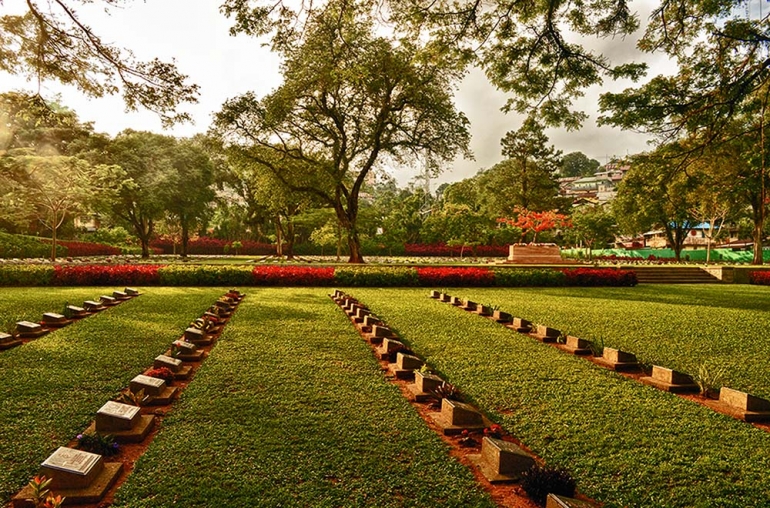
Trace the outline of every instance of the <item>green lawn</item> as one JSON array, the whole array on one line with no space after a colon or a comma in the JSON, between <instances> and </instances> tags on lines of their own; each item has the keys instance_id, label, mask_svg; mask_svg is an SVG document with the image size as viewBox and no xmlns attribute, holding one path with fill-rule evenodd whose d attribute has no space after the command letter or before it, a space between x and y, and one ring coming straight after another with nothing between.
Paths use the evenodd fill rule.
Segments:
<instances>
[{"instance_id":1,"label":"green lawn","mask_svg":"<svg viewBox=\"0 0 770 508\"><path fill-rule=\"evenodd\" d=\"M386 382L368 346L360 339L343 314L326 295L328 289L252 289L235 314L224 333L151 446L118 493L118 506L329 506L494 506L480 489L469 470L450 458L446 446L425 424L394 386Z\"/></svg>"},{"instance_id":2,"label":"green lawn","mask_svg":"<svg viewBox=\"0 0 770 508\"><path fill-rule=\"evenodd\" d=\"M111 296L113 291L124 289L116 287L112 288L86 287L50 288L49 289L37 288L33 290L29 288L17 288L0 288L0 327L13 328L16 322L24 320L38 322L42 319L42 314L46 312L62 313L66 302L80 307L85 300L98 300L100 295L107 295Z\"/></svg>"},{"instance_id":3,"label":"green lawn","mask_svg":"<svg viewBox=\"0 0 770 508\"><path fill-rule=\"evenodd\" d=\"M498 422L551 464L565 466L577 477L579 490L611 506L634 506L765 507L770 505L770 434L675 396L648 387L501 327L496 323L428 298L426 290L354 289L349 291L397 330L416 351ZM578 326L583 315L576 310L575 301L582 302L581 310L602 301L608 309L604 314L605 329L616 326L612 317L638 322L631 309L637 308L643 295L639 287L622 290L451 290L451 294L466 295L485 303L498 299L504 310L557 326L568 319L570 310L576 314L571 322ZM658 307L666 316L679 315L670 309L693 310L681 300L702 294L700 289L653 287L648 295L655 300L671 299L670 305ZM732 297L711 298L712 306L738 313L738 294L750 301L751 289L736 288ZM755 292L750 309L758 305L757 298L768 293ZM730 352L740 353L739 345ZM611 295L621 300L610 302Z\"/></svg>"},{"instance_id":4,"label":"green lawn","mask_svg":"<svg viewBox=\"0 0 770 508\"><path fill-rule=\"evenodd\" d=\"M225 288L143 288L144 295L85 319L22 346L0 353L0 500L5 503L38 472L39 465L56 447L64 445L92 421L97 410L110 399L134 377L152 364L154 357L163 352L169 343L180 336L187 324L224 293ZM48 289L4 288L0 290L0 312L18 313L18 318L38 319L44 310L58 310L65 300L80 302L106 293L106 288L52 288Z\"/></svg>"},{"instance_id":5,"label":"green lawn","mask_svg":"<svg viewBox=\"0 0 770 508\"><path fill-rule=\"evenodd\" d=\"M559 329L563 332L634 353L640 361L675 369L695 375L703 363L725 368L727 386L770 398L770 341L767 336L770 323L770 287L742 285L645 285L631 288L454 289L449 291L451 295L464 296L481 303L492 303L515 316Z\"/></svg>"}]
</instances>

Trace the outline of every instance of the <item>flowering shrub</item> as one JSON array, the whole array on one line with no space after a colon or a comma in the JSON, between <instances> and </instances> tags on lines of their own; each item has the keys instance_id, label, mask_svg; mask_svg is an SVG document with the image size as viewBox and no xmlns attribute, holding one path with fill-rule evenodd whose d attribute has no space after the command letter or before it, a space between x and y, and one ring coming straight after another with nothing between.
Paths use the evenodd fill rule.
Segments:
<instances>
[{"instance_id":1,"label":"flowering shrub","mask_svg":"<svg viewBox=\"0 0 770 508\"><path fill-rule=\"evenodd\" d=\"M121 249L116 247L102 244L85 242L71 241L57 241L57 244L66 247L66 255L69 257L82 257L106 255L121 255Z\"/></svg>"},{"instance_id":2,"label":"flowering shrub","mask_svg":"<svg viewBox=\"0 0 770 508\"><path fill-rule=\"evenodd\" d=\"M50 284L61 286L117 285L156 285L159 281L158 272L160 265L86 265L64 266L58 265L54 267L54 273Z\"/></svg>"},{"instance_id":3,"label":"flowering shrub","mask_svg":"<svg viewBox=\"0 0 770 508\"><path fill-rule=\"evenodd\" d=\"M419 285L424 286L443 286L450 287L467 286L472 287L493 285L495 274L487 268L461 267L418 267L417 270Z\"/></svg>"},{"instance_id":4,"label":"flowering shrub","mask_svg":"<svg viewBox=\"0 0 770 508\"><path fill-rule=\"evenodd\" d=\"M770 285L770 271L753 271L749 273L749 279L751 284L762 285Z\"/></svg>"},{"instance_id":5,"label":"flowering shrub","mask_svg":"<svg viewBox=\"0 0 770 508\"><path fill-rule=\"evenodd\" d=\"M617 287L624 286L634 286L638 283L636 273L630 270L580 268L576 269L567 269L563 270L566 277L565 282L567 286L578 286L582 287L593 286L613 286Z\"/></svg>"},{"instance_id":6,"label":"flowering shrub","mask_svg":"<svg viewBox=\"0 0 770 508\"><path fill-rule=\"evenodd\" d=\"M335 269L331 267L286 266L285 266L258 266L253 269L253 284L261 286L331 286L335 285Z\"/></svg>"},{"instance_id":7,"label":"flowering shrub","mask_svg":"<svg viewBox=\"0 0 770 508\"><path fill-rule=\"evenodd\" d=\"M477 246L470 248L465 247L464 251L461 246L448 246L442 242L437 244L404 244L404 254L408 256L419 256L434 257L438 256L455 257L459 257L462 249L466 257L470 251L474 256L494 257L508 256L509 250L508 246Z\"/></svg>"}]
</instances>

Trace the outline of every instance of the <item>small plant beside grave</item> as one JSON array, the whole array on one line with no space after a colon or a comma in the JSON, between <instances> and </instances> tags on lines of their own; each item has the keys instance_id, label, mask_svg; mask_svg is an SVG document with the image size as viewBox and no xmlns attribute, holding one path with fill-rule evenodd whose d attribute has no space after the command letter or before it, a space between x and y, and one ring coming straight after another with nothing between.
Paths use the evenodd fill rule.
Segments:
<instances>
[{"instance_id":1,"label":"small plant beside grave","mask_svg":"<svg viewBox=\"0 0 770 508\"><path fill-rule=\"evenodd\" d=\"M119 451L119 444L115 441L113 436L108 434L101 434L86 432L81 434L78 434L76 438L78 443L77 448L84 451L101 455L106 457L116 455Z\"/></svg>"},{"instance_id":2,"label":"small plant beside grave","mask_svg":"<svg viewBox=\"0 0 770 508\"><path fill-rule=\"evenodd\" d=\"M480 444L466 428L460 434L460 438L458 441L459 446L464 447L476 447Z\"/></svg>"},{"instance_id":3,"label":"small plant beside grave","mask_svg":"<svg viewBox=\"0 0 770 508\"><path fill-rule=\"evenodd\" d=\"M116 399L117 402L140 407L144 405L148 400L150 396L146 395L144 389L141 389L135 392L128 388L124 388L120 393Z\"/></svg>"},{"instance_id":4,"label":"small plant beside grave","mask_svg":"<svg viewBox=\"0 0 770 508\"><path fill-rule=\"evenodd\" d=\"M32 500L34 508L59 508L63 505L65 498L60 495L54 496L48 487L53 480L44 476L36 476L30 481L28 485L32 493Z\"/></svg>"},{"instance_id":5,"label":"small plant beside grave","mask_svg":"<svg viewBox=\"0 0 770 508\"><path fill-rule=\"evenodd\" d=\"M145 375L147 376L164 380L168 386L171 386L174 380L174 374L169 368L165 367L158 368L154 368L147 371Z\"/></svg>"},{"instance_id":6,"label":"small plant beside grave","mask_svg":"<svg viewBox=\"0 0 770 508\"><path fill-rule=\"evenodd\" d=\"M501 426L497 424L494 424L489 427L484 428L483 431L484 436L496 439L502 439L504 432Z\"/></svg>"},{"instance_id":7,"label":"small plant beside grave","mask_svg":"<svg viewBox=\"0 0 770 508\"><path fill-rule=\"evenodd\" d=\"M546 501L549 493L570 497L574 497L576 486L575 481L572 477L569 472L562 468L534 465L527 471L522 474L521 486L530 498L533 501L539 506L545 506Z\"/></svg>"},{"instance_id":8,"label":"small plant beside grave","mask_svg":"<svg viewBox=\"0 0 770 508\"><path fill-rule=\"evenodd\" d=\"M724 383L726 375L726 371L723 367L719 367L706 363L702 363L698 369L697 375L693 376L694 380L698 386L701 396L708 398L715 399L719 398L719 389Z\"/></svg>"},{"instance_id":9,"label":"small plant beside grave","mask_svg":"<svg viewBox=\"0 0 770 508\"><path fill-rule=\"evenodd\" d=\"M463 400L459 390L454 384L443 382L429 393L433 396L435 405L440 406L442 399L447 399L459 401Z\"/></svg>"}]
</instances>

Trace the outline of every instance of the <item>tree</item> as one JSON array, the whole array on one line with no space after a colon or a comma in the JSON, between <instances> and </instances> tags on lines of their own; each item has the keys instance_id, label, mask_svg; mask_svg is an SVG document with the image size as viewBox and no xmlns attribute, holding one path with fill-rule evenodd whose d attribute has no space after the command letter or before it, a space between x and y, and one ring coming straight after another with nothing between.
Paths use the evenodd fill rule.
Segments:
<instances>
[{"instance_id":1,"label":"tree","mask_svg":"<svg viewBox=\"0 0 770 508\"><path fill-rule=\"evenodd\" d=\"M590 260L592 256L592 249L597 245L603 245L614 239L615 235L616 223L615 217L602 205L588 206L580 208L574 212L571 219L572 225L571 233L574 238L585 246Z\"/></svg>"},{"instance_id":2,"label":"tree","mask_svg":"<svg viewBox=\"0 0 770 508\"><path fill-rule=\"evenodd\" d=\"M430 242L443 242L448 245L461 247L460 255L462 259L465 248L475 246L485 242L490 230L490 220L483 214L472 210L469 206L450 203L445 203L441 209L434 212L426 221L425 226L428 231L432 231L432 237L428 237Z\"/></svg>"},{"instance_id":3,"label":"tree","mask_svg":"<svg viewBox=\"0 0 770 508\"><path fill-rule=\"evenodd\" d=\"M590 176L594 174L600 165L599 161L593 159L589 159L586 155L581 152L572 152L563 156L559 174L563 177L577 177Z\"/></svg>"},{"instance_id":4,"label":"tree","mask_svg":"<svg viewBox=\"0 0 770 508\"><path fill-rule=\"evenodd\" d=\"M171 168L164 183L164 187L157 191L165 195L166 209L174 219L178 221L180 228L181 256L186 257L188 253L188 243L191 229L194 225L202 222L211 212L210 206L215 198L214 190L212 186L214 181L213 166L208 156L199 143L193 140L182 140L175 143L169 155Z\"/></svg>"},{"instance_id":5,"label":"tree","mask_svg":"<svg viewBox=\"0 0 770 508\"><path fill-rule=\"evenodd\" d=\"M532 243L536 243L538 233L559 228L567 228L572 227L571 222L567 216L554 210L539 212L526 209L527 208L515 207L514 212L515 218L499 218L498 222L504 223L510 226L521 230L521 242L531 230L534 234Z\"/></svg>"},{"instance_id":6,"label":"tree","mask_svg":"<svg viewBox=\"0 0 770 508\"><path fill-rule=\"evenodd\" d=\"M604 94L600 100L600 107L606 114L600 122L630 129L654 134L667 142L688 140L691 149L681 154L680 168L686 166L692 159L708 156L707 152L722 144L732 144L738 137L745 137L744 145L751 145L751 167L753 175L740 182L754 184L756 197L752 209L754 224L754 264L763 263L762 234L767 213L768 155L766 134L768 101L770 93L770 63L766 52L770 30L770 19L748 19L738 2L730 1L716 4L706 0L683 1L663 2L653 13L645 34L638 44L641 49L649 52L660 51L677 61L679 73L671 76L657 76L642 86L616 94Z\"/></svg>"},{"instance_id":7,"label":"tree","mask_svg":"<svg viewBox=\"0 0 770 508\"><path fill-rule=\"evenodd\" d=\"M664 145L653 152L632 157L632 168L620 183L617 196L612 202L613 212L621 229L627 234L637 234L655 227L662 228L678 262L687 235L698 220L691 213L696 197L697 179L679 170L677 159L681 150L677 145Z\"/></svg>"},{"instance_id":8,"label":"tree","mask_svg":"<svg viewBox=\"0 0 770 508\"><path fill-rule=\"evenodd\" d=\"M350 262L363 263L358 227L359 199L363 184L374 167L386 160L403 163L420 153L435 169L440 161L452 159L459 150L466 151L469 140L467 119L455 110L451 95L451 79L458 75L435 48L418 46L407 39L398 40L374 35L372 16L364 4L330 2L325 10L313 12L303 32L293 34L298 38L278 48L285 58L282 70L284 81L280 87L259 101L252 92L228 101L215 119L219 134L230 143L260 149L245 151L254 161L266 167L291 190L310 193L335 210L338 219L347 232Z\"/></svg>"},{"instance_id":9,"label":"tree","mask_svg":"<svg viewBox=\"0 0 770 508\"><path fill-rule=\"evenodd\" d=\"M150 256L149 244L153 236L156 221L162 218L167 208L167 189L174 172L171 154L176 142L173 138L148 132L126 130L116 136L109 148L108 159L116 169L101 174L100 181L111 191L101 196L100 206L103 210L126 223L133 229L141 244L143 259Z\"/></svg>"},{"instance_id":10,"label":"tree","mask_svg":"<svg viewBox=\"0 0 770 508\"><path fill-rule=\"evenodd\" d=\"M90 27L84 23L73 6L77 2L64 0L26 0L27 12L23 15L5 15L0 18L0 71L21 75L38 83L51 80L74 86L89 97L100 97L122 91L126 107L132 111L141 106L158 113L166 124L189 119L189 114L174 111L179 104L197 102L198 86L185 83L186 77L177 70L176 66L156 59L146 62L135 61L130 51L118 48L106 42ZM110 8L122 4L121 0L97 0L108 13Z\"/></svg>"},{"instance_id":11,"label":"tree","mask_svg":"<svg viewBox=\"0 0 770 508\"><path fill-rule=\"evenodd\" d=\"M558 196L559 188L555 175L559 167L561 152L548 145L548 138L543 131L543 126L528 117L517 131L509 131L502 140L502 152L507 159L491 168L480 177L482 187L493 202L497 200L499 204L490 206L498 216L510 214L517 207L538 211L560 208L565 204Z\"/></svg>"}]
</instances>

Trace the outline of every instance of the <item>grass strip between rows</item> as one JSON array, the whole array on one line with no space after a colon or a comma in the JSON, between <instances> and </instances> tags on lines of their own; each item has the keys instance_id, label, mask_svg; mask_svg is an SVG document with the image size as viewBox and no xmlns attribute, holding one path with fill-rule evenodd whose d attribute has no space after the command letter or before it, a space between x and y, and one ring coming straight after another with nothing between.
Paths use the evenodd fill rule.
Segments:
<instances>
[{"instance_id":1,"label":"grass strip between rows","mask_svg":"<svg viewBox=\"0 0 770 508\"><path fill-rule=\"evenodd\" d=\"M354 289L350 293L391 325L401 337L448 381L458 386L469 399L550 464L568 468L576 476L579 490L611 507L632 506L765 507L770 505L770 434L665 392L648 387L501 327L496 323L428 298L425 290Z\"/></svg>"},{"instance_id":2,"label":"grass strip between rows","mask_svg":"<svg viewBox=\"0 0 770 508\"><path fill-rule=\"evenodd\" d=\"M162 353L170 342L178 338L188 323L203 312L222 293L223 289L169 288L142 288L145 294L16 348L0 353L0 498L4 504L38 472L40 463L58 446L63 446L86 427L100 407L152 363L155 356ZM39 291L5 288L2 292L3 307L11 309L70 298L73 290L61 289L48 289L43 299ZM98 288L86 288L99 295Z\"/></svg>"},{"instance_id":3,"label":"grass strip between rows","mask_svg":"<svg viewBox=\"0 0 770 508\"><path fill-rule=\"evenodd\" d=\"M371 352L322 289L260 289L250 291L229 323L215 348L179 401L178 405L117 495L116 504L122 506L323 506L495 506L474 480L472 473L449 456L447 446L429 429L395 387L386 382Z\"/></svg>"},{"instance_id":4,"label":"grass strip between rows","mask_svg":"<svg viewBox=\"0 0 770 508\"><path fill-rule=\"evenodd\" d=\"M24 320L34 322L41 322L42 314L47 312L62 313L66 303L77 306L81 306L85 300L99 300L100 295L112 295L113 291L124 289L120 287L69 287L67 288L46 289L40 288L0 288L0 326L15 327L15 323ZM1 330L8 333L12 330Z\"/></svg>"},{"instance_id":5,"label":"grass strip between rows","mask_svg":"<svg viewBox=\"0 0 770 508\"><path fill-rule=\"evenodd\" d=\"M449 291L454 296L466 297L483 304L492 303L515 316L558 329L565 333L634 353L641 362L658 365L695 375L705 363L712 372L724 369L724 385L770 399L770 341L767 337L770 320L770 288L753 286L695 285L647 285L632 289L608 288L573 288L489 290L477 288Z\"/></svg>"}]
</instances>

